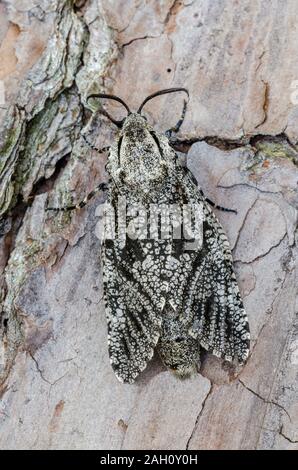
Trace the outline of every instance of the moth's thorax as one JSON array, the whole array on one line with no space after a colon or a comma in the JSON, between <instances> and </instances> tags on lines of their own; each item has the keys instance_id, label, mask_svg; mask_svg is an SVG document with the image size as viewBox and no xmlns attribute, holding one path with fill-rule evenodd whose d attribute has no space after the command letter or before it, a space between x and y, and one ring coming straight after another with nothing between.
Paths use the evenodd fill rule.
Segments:
<instances>
[{"instance_id":1,"label":"moth's thorax","mask_svg":"<svg viewBox=\"0 0 298 470\"><path fill-rule=\"evenodd\" d=\"M141 196L157 190L162 186L166 178L170 176L173 165L173 152L169 145L165 136L157 135L152 128L143 117L138 114L134 113L128 116L120 133L117 145L113 146L110 153L107 169L116 183L120 186L125 186L129 190L138 192Z\"/></svg>"}]
</instances>

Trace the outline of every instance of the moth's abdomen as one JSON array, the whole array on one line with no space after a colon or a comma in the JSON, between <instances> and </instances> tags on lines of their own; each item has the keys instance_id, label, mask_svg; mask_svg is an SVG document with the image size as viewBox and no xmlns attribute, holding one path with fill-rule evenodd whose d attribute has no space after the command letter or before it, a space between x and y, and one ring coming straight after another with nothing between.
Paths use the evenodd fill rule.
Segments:
<instances>
[{"instance_id":1,"label":"moth's abdomen","mask_svg":"<svg viewBox=\"0 0 298 470\"><path fill-rule=\"evenodd\" d=\"M176 311L168 304L166 304L163 314L162 332L157 346L157 350L162 361L165 366L174 373L177 377L182 379L190 377L194 373L198 371L200 367L200 345L198 341L190 336L187 330L186 324L183 320L184 315L182 311Z\"/></svg>"},{"instance_id":2,"label":"moth's abdomen","mask_svg":"<svg viewBox=\"0 0 298 470\"><path fill-rule=\"evenodd\" d=\"M176 338L168 339L162 336L159 341L157 348L160 357L164 365L179 378L183 379L188 378L200 369L200 346L198 342L189 336L182 334Z\"/></svg>"}]
</instances>

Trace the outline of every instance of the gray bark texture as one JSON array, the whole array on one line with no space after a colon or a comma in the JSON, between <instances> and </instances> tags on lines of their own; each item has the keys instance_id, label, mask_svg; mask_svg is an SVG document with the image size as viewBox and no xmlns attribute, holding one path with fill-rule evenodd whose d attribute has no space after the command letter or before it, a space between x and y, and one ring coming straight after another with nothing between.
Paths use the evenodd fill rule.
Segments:
<instances>
[{"instance_id":1,"label":"gray bark texture","mask_svg":"<svg viewBox=\"0 0 298 470\"><path fill-rule=\"evenodd\" d=\"M1 224L0 257L1 340L0 353L0 449L297 449L298 433L297 367L298 363L297 295L297 247L295 240L297 218L298 100L295 83L298 78L298 2L294 0L174 0L91 0L74 2L62 0L6 0L0 2L0 128L1 132L0 191ZM206 195L220 205L238 209L238 214L218 213L232 246L236 272L250 323L252 342L249 360L241 371L207 354L200 374L187 381L179 381L164 369L156 356L134 385L123 385L117 381L109 364L101 283L100 242L96 234L100 223L96 210L104 196L98 195L83 209L68 214L45 211L46 206L61 206L80 200L106 177L104 169L106 156L90 149L81 135L86 133L93 144L102 147L111 144L115 131L114 126L87 106L85 97L92 92L118 93L134 110L149 93L172 86L187 86L191 95L185 121L179 134L188 164ZM168 129L178 120L182 98L168 94L147 104L147 114L159 129ZM113 103L106 108L119 115L120 108Z\"/></svg>"}]
</instances>

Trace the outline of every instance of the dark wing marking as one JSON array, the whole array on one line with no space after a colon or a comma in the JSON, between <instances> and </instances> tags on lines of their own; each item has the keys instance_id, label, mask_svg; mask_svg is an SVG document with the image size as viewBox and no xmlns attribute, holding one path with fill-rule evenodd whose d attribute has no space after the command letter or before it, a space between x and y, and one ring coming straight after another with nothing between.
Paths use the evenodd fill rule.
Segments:
<instances>
[{"instance_id":1,"label":"dark wing marking","mask_svg":"<svg viewBox=\"0 0 298 470\"><path fill-rule=\"evenodd\" d=\"M165 304L165 299L169 283L163 278L166 255L170 252L171 246L169 242L164 240L133 240L127 237L125 245L118 239L104 241L102 253L103 265L104 293L105 304L108 327L108 338L110 361L116 375L121 382L133 383L139 373L144 370L148 362L152 357L161 332L162 318L161 314Z\"/></svg>"},{"instance_id":2,"label":"dark wing marking","mask_svg":"<svg viewBox=\"0 0 298 470\"><path fill-rule=\"evenodd\" d=\"M182 169L180 173L180 184L186 199L190 202L201 203L203 212L203 245L197 252L193 251L186 252L179 257L179 267L174 275L173 281L169 295L173 297L172 302L176 302L176 307L180 310L184 321L187 325L190 336L197 339L204 348L217 356L231 361L238 360L241 364L247 359L249 351L249 329L247 317L243 305L233 268L232 257L228 241L223 229L216 217L195 184L192 176L188 170Z\"/></svg>"}]
</instances>

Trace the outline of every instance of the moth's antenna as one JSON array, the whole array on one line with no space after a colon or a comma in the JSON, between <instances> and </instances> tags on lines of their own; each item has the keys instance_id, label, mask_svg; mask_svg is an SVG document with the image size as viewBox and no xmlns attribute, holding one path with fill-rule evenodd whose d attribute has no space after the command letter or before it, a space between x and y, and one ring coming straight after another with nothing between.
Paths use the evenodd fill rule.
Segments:
<instances>
[{"instance_id":1,"label":"moth's antenna","mask_svg":"<svg viewBox=\"0 0 298 470\"><path fill-rule=\"evenodd\" d=\"M168 89L161 90L150 95L143 101L139 108L137 112L140 113L145 104L151 99L158 96L169 93L178 92L185 92L189 98L189 93L187 89L185 88L170 88Z\"/></svg>"},{"instance_id":2,"label":"moth's antenna","mask_svg":"<svg viewBox=\"0 0 298 470\"><path fill-rule=\"evenodd\" d=\"M120 98L114 95L106 94L90 94L87 99L87 103L92 98L102 98L114 100L121 103L125 108L126 109L128 114L132 113L131 112L129 108L125 102ZM100 108L99 112L107 117L118 127L122 127L123 121L124 120L116 120L105 110Z\"/></svg>"},{"instance_id":3,"label":"moth's antenna","mask_svg":"<svg viewBox=\"0 0 298 470\"><path fill-rule=\"evenodd\" d=\"M131 112L127 104L120 98L114 95L108 94L91 94L93 95L89 95L87 99L87 103L91 98L100 98L111 99L120 102L126 109L129 115Z\"/></svg>"}]
</instances>

